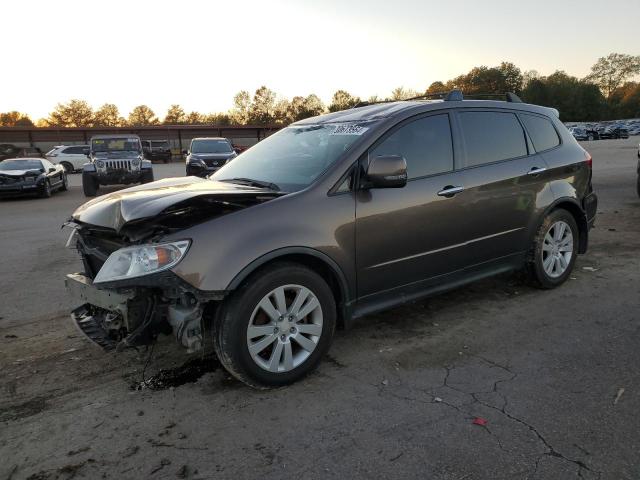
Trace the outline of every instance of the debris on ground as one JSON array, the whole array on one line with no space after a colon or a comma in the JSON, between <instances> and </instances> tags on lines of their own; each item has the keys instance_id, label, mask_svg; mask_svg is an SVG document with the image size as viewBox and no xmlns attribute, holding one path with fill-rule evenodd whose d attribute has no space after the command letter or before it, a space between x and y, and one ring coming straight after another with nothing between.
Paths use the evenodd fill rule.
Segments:
<instances>
[{"instance_id":1,"label":"debris on ground","mask_svg":"<svg viewBox=\"0 0 640 480\"><path fill-rule=\"evenodd\" d=\"M176 477L179 478L187 478L188 474L188 469L187 465L182 465L182 466L176 473Z\"/></svg>"},{"instance_id":2,"label":"debris on ground","mask_svg":"<svg viewBox=\"0 0 640 480\"><path fill-rule=\"evenodd\" d=\"M598 269L594 267L588 266L582 267L582 270L593 272L598 271Z\"/></svg>"},{"instance_id":3,"label":"debris on ground","mask_svg":"<svg viewBox=\"0 0 640 480\"><path fill-rule=\"evenodd\" d=\"M133 390L145 390L143 389L156 390L170 389L189 383L194 383L205 374L211 372L216 371L220 365L216 357L212 357L196 358L188 361L182 365L174 368L163 369L154 375L139 382L135 382L129 387Z\"/></svg>"},{"instance_id":4,"label":"debris on ground","mask_svg":"<svg viewBox=\"0 0 640 480\"><path fill-rule=\"evenodd\" d=\"M9 339L13 339L18 338L17 335L12 334L8 334L4 336L4 338Z\"/></svg>"},{"instance_id":5,"label":"debris on ground","mask_svg":"<svg viewBox=\"0 0 640 480\"><path fill-rule=\"evenodd\" d=\"M487 420L481 417L475 417L472 423L476 425L482 426L486 426L488 422Z\"/></svg>"},{"instance_id":6,"label":"debris on ground","mask_svg":"<svg viewBox=\"0 0 640 480\"><path fill-rule=\"evenodd\" d=\"M385 386L387 386L389 382L387 381L389 380L386 379L382 380L381 384Z\"/></svg>"},{"instance_id":7,"label":"debris on ground","mask_svg":"<svg viewBox=\"0 0 640 480\"><path fill-rule=\"evenodd\" d=\"M67 451L67 456L73 456L87 451L91 449L90 448L89 446L85 446L76 450L72 450L68 452Z\"/></svg>"},{"instance_id":8,"label":"debris on ground","mask_svg":"<svg viewBox=\"0 0 640 480\"><path fill-rule=\"evenodd\" d=\"M139 451L140 447L136 445L129 447L121 453L122 458L126 458L134 455Z\"/></svg>"},{"instance_id":9,"label":"debris on ground","mask_svg":"<svg viewBox=\"0 0 640 480\"><path fill-rule=\"evenodd\" d=\"M440 403L444 400L443 399L439 397L435 397L434 400L434 402Z\"/></svg>"},{"instance_id":10,"label":"debris on ground","mask_svg":"<svg viewBox=\"0 0 640 480\"><path fill-rule=\"evenodd\" d=\"M167 458L163 458L160 462L150 473L152 475L161 470L166 466L170 465L172 461Z\"/></svg>"},{"instance_id":11,"label":"debris on ground","mask_svg":"<svg viewBox=\"0 0 640 480\"><path fill-rule=\"evenodd\" d=\"M615 405L616 405L622 396L625 391L625 388L620 388L618 391L613 403Z\"/></svg>"}]
</instances>

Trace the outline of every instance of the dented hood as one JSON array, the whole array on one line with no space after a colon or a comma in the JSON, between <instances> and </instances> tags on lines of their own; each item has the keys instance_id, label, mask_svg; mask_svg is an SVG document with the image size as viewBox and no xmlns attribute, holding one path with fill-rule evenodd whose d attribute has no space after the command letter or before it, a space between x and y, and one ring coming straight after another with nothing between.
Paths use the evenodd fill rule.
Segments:
<instances>
[{"instance_id":1,"label":"dented hood","mask_svg":"<svg viewBox=\"0 0 640 480\"><path fill-rule=\"evenodd\" d=\"M86 203L78 208L72 215L72 219L79 222L112 229L119 231L126 223L155 216L174 205L186 203L191 199L201 197L218 198L222 201L233 202L235 198L260 197L274 198L283 194L267 189L216 181L194 177L182 177L165 179L129 188L101 196Z\"/></svg>"}]
</instances>

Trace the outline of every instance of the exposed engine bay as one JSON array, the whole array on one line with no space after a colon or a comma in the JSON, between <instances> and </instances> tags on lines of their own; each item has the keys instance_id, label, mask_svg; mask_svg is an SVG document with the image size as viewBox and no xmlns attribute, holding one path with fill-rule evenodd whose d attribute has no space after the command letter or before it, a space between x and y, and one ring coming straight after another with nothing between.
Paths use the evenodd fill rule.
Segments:
<instances>
[{"instance_id":1,"label":"exposed engine bay","mask_svg":"<svg viewBox=\"0 0 640 480\"><path fill-rule=\"evenodd\" d=\"M81 222L76 214L65 226L74 229L66 246L78 250L85 272L66 275L67 291L82 304L72 311L72 318L81 331L91 340L106 350L116 350L150 344L161 334L171 335L190 353L202 350L204 342L204 324L215 310L216 303L224 298L226 292L207 292L198 290L167 269L159 272L111 282L93 283L99 273L112 254L137 245L155 245L166 235L274 198L279 195L234 192L234 195L198 195L171 205L155 215L122 222L122 217L117 215L112 218L120 218L112 227Z\"/></svg>"}]
</instances>

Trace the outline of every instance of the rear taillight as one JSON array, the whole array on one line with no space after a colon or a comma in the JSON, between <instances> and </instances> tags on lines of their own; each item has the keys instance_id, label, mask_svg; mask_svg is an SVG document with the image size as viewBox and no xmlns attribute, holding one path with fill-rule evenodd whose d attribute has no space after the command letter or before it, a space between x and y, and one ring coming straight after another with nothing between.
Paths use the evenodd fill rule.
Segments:
<instances>
[{"instance_id":1,"label":"rear taillight","mask_svg":"<svg viewBox=\"0 0 640 480\"><path fill-rule=\"evenodd\" d=\"M591 155L587 152L585 150L585 156L586 160L585 161L588 167L588 168L592 169L592 163L593 163Z\"/></svg>"}]
</instances>

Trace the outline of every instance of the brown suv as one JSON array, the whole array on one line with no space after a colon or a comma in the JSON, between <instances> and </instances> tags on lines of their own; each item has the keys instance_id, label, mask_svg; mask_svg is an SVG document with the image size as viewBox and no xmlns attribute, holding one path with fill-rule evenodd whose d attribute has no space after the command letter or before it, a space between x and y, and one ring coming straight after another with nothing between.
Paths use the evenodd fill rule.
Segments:
<instances>
[{"instance_id":1,"label":"brown suv","mask_svg":"<svg viewBox=\"0 0 640 480\"><path fill-rule=\"evenodd\" d=\"M74 322L92 339L107 349L152 343L159 333L171 333L191 352L211 344L223 365L240 380L257 387L288 384L312 370L329 348L336 325L347 325L353 319L503 272L525 269L533 283L543 288L557 287L569 277L578 253L585 253L598 202L591 185L591 157L579 146L552 109L522 103L515 95L508 95L508 101L464 100L459 92L452 92L445 100L381 103L302 120L263 140L206 179L192 177L165 179L100 197L78 208L69 223L74 229L70 242L81 253L85 273L68 275L67 285L81 306L73 311Z\"/></svg>"}]
</instances>

